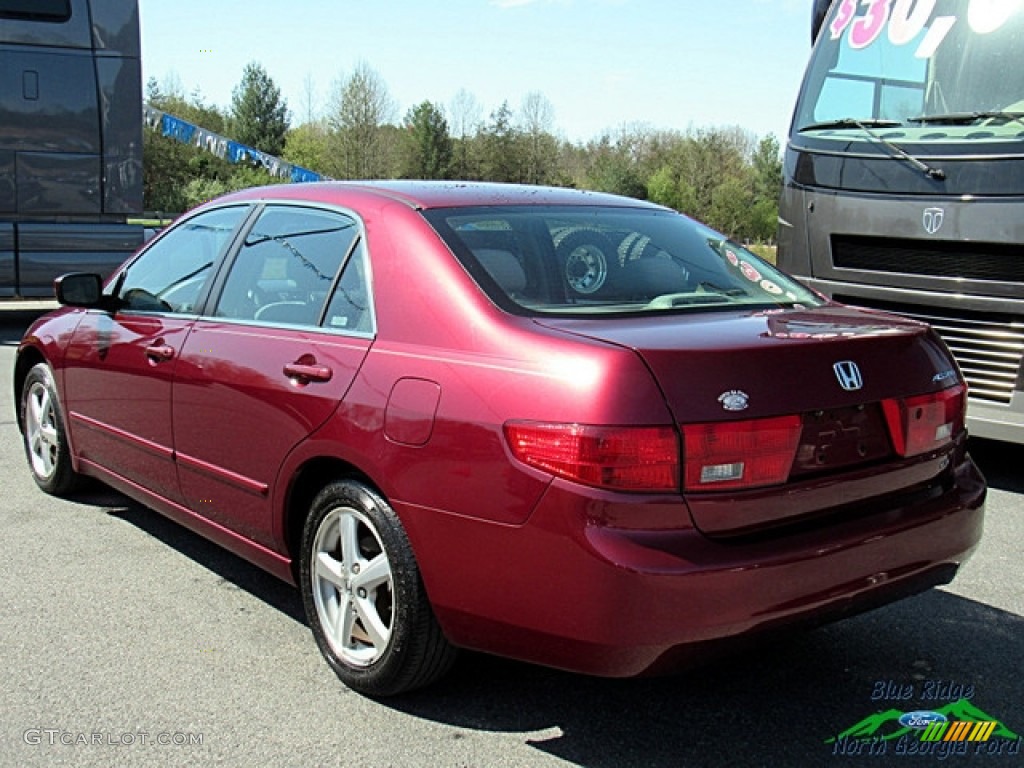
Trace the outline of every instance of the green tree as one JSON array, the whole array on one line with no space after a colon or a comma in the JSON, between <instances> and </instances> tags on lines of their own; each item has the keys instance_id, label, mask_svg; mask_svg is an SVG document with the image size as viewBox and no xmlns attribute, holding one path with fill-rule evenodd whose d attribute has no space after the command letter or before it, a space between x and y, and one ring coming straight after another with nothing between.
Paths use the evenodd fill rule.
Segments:
<instances>
[{"instance_id":1,"label":"green tree","mask_svg":"<svg viewBox=\"0 0 1024 768\"><path fill-rule=\"evenodd\" d=\"M558 143L552 133L554 125L554 109L549 100L537 91L532 91L524 98L521 110L521 118L525 151L524 181L533 184L550 184L558 177L556 165L558 152Z\"/></svg>"},{"instance_id":2,"label":"green tree","mask_svg":"<svg viewBox=\"0 0 1024 768\"><path fill-rule=\"evenodd\" d=\"M162 136L159 130L145 130L143 140L143 170L144 206L146 210L172 214L181 212L231 190L281 181L270 176L264 170L245 165L235 165L195 146ZM173 83L166 87L151 79L147 84L147 100L154 108L198 126L222 135L226 133L224 113L205 103L200 93L195 92L188 98L183 96L180 87Z\"/></svg>"},{"instance_id":3,"label":"green tree","mask_svg":"<svg viewBox=\"0 0 1024 768\"><path fill-rule=\"evenodd\" d=\"M253 62L246 65L240 84L233 91L231 111L231 130L236 141L275 156L280 156L285 146L285 139L289 126L288 105L281 95L280 90L260 64Z\"/></svg>"},{"instance_id":4,"label":"green tree","mask_svg":"<svg viewBox=\"0 0 1024 768\"><path fill-rule=\"evenodd\" d=\"M779 141L774 135L769 135L761 140L752 158L752 163L754 176L753 205L751 214L750 233L751 238L763 242L770 242L776 237L778 228L778 204L782 186L782 164Z\"/></svg>"},{"instance_id":5,"label":"green tree","mask_svg":"<svg viewBox=\"0 0 1024 768\"><path fill-rule=\"evenodd\" d=\"M725 179L711 190L711 200L706 223L733 239L741 240L749 238L750 213L752 206L752 192L749 180L736 176Z\"/></svg>"},{"instance_id":6,"label":"green tree","mask_svg":"<svg viewBox=\"0 0 1024 768\"><path fill-rule=\"evenodd\" d=\"M514 123L512 112L507 101L491 114L490 122L480 134L481 154L481 172L485 180L503 182L522 182L524 178L524 166L521 136Z\"/></svg>"},{"instance_id":7,"label":"green tree","mask_svg":"<svg viewBox=\"0 0 1024 768\"><path fill-rule=\"evenodd\" d=\"M143 176L144 208L149 211L177 213L191 207L193 198L185 192L189 183L196 178L227 180L231 175L230 164L197 148L162 136L158 130L145 130L143 138ZM151 77L146 86L147 102L153 107L173 116L215 132L224 130L224 116L219 110L205 104L198 92L186 98L179 82L171 79L161 84Z\"/></svg>"},{"instance_id":8,"label":"green tree","mask_svg":"<svg viewBox=\"0 0 1024 768\"><path fill-rule=\"evenodd\" d=\"M336 80L327 110L316 109L312 79L306 79L305 123L287 131L281 156L289 162L338 178L460 178L573 186L652 200L703 220L735 238L770 242L775 237L782 168L778 141L771 135L758 141L740 127L656 131L643 124L629 124L586 143L557 139L553 105L539 92L529 92L515 114L506 100L483 122L479 102L468 92L460 89L447 110L427 100L409 109L401 123L396 124L396 108L381 77L363 61L348 77ZM270 179L258 169L242 168L147 132L145 151L147 208L177 211L200 198L244 184L265 183ZM156 107L217 133L234 137L268 151L265 145L231 132L225 112L206 104L198 90L186 98L180 82L173 77L147 83L147 100ZM266 74L254 63L245 72L252 84ZM238 125L238 109L232 106L232 125ZM234 95L241 99L245 77Z\"/></svg>"},{"instance_id":9,"label":"green tree","mask_svg":"<svg viewBox=\"0 0 1024 768\"><path fill-rule=\"evenodd\" d=\"M145 89L145 99L147 103L162 103L166 98L159 82L155 77L150 77L147 81Z\"/></svg>"},{"instance_id":10,"label":"green tree","mask_svg":"<svg viewBox=\"0 0 1024 768\"><path fill-rule=\"evenodd\" d=\"M224 134L227 129L227 118L224 112L215 106L206 104L202 95L197 88L191 95L186 97L179 82L172 77L162 84L158 83L154 78L150 78L146 87L146 101L155 108L218 134Z\"/></svg>"},{"instance_id":11,"label":"green tree","mask_svg":"<svg viewBox=\"0 0 1024 768\"><path fill-rule=\"evenodd\" d=\"M588 164L582 184L584 188L642 199L647 195L646 181L643 177L633 152L634 144L630 136L622 135L615 139L606 133L598 140L587 145Z\"/></svg>"},{"instance_id":12,"label":"green tree","mask_svg":"<svg viewBox=\"0 0 1024 768\"><path fill-rule=\"evenodd\" d=\"M395 106L382 79L366 62L360 62L350 76L336 82L327 122L332 132L333 143L328 173L339 178L360 179L389 177L393 158L388 155L390 134L383 129L394 119Z\"/></svg>"},{"instance_id":13,"label":"green tree","mask_svg":"<svg viewBox=\"0 0 1024 768\"><path fill-rule=\"evenodd\" d=\"M424 101L409 111L405 119L406 139L405 144L407 148L403 176L424 179L448 179L453 160L453 142L449 132L448 124L441 109L428 101Z\"/></svg>"},{"instance_id":14,"label":"green tree","mask_svg":"<svg viewBox=\"0 0 1024 768\"><path fill-rule=\"evenodd\" d=\"M482 119L482 109L476 98L465 89L459 89L449 106L450 123L453 136L453 158L452 177L460 179L478 179L480 175L475 149Z\"/></svg>"},{"instance_id":15,"label":"green tree","mask_svg":"<svg viewBox=\"0 0 1024 768\"><path fill-rule=\"evenodd\" d=\"M782 165L779 141L775 136L771 134L761 139L752 157L752 165L755 176L755 195L759 198L777 199L781 191L782 183Z\"/></svg>"},{"instance_id":16,"label":"green tree","mask_svg":"<svg viewBox=\"0 0 1024 768\"><path fill-rule=\"evenodd\" d=\"M145 210L169 213L183 212L188 207L184 193L184 189L191 177L188 168L188 160L197 149L160 136L156 131L145 130L143 138L143 205Z\"/></svg>"},{"instance_id":17,"label":"green tree","mask_svg":"<svg viewBox=\"0 0 1024 768\"><path fill-rule=\"evenodd\" d=\"M300 125L289 130L286 139L285 147L282 157L288 162L316 172L323 173L328 165L328 159L330 151L328 130L325 124L319 120Z\"/></svg>"},{"instance_id":18,"label":"green tree","mask_svg":"<svg viewBox=\"0 0 1024 768\"><path fill-rule=\"evenodd\" d=\"M664 164L650 178L647 183L648 200L674 209L681 212L693 212L696 207L696 196L694 188L669 164Z\"/></svg>"}]
</instances>

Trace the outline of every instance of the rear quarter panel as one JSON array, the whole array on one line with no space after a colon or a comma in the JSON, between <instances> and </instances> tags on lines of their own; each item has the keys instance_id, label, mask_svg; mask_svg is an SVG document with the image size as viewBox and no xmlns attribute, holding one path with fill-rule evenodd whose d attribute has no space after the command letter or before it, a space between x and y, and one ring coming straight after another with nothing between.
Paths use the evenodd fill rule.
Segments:
<instances>
[{"instance_id":1,"label":"rear quarter panel","mask_svg":"<svg viewBox=\"0 0 1024 768\"><path fill-rule=\"evenodd\" d=\"M606 343L577 338L501 312L483 294L417 211L395 202L365 216L377 314L378 336L336 416L288 460L294 466L322 452L333 453L363 470L393 502L405 502L455 515L509 524L523 524L550 481L550 476L516 464L508 454L501 426L510 419L608 424L670 424L672 418L648 370L635 353ZM427 440L408 442L394 427L398 407L402 422ZM437 397L395 401L395 391L435 391ZM422 384L395 389L399 381Z\"/></svg>"}]
</instances>

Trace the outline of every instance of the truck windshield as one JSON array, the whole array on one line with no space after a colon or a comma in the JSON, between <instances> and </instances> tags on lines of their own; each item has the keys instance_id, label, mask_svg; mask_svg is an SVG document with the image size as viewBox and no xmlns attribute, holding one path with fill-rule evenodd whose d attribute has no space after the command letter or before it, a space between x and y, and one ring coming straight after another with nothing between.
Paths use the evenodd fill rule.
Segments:
<instances>
[{"instance_id":1,"label":"truck windshield","mask_svg":"<svg viewBox=\"0 0 1024 768\"><path fill-rule=\"evenodd\" d=\"M793 132L809 137L849 141L853 135L865 135L865 126L883 130L881 135L889 141L927 143L1020 141L1024 134L1024 66L1020 66L1024 43L1024 0L836 0L822 26L795 114Z\"/></svg>"}]
</instances>

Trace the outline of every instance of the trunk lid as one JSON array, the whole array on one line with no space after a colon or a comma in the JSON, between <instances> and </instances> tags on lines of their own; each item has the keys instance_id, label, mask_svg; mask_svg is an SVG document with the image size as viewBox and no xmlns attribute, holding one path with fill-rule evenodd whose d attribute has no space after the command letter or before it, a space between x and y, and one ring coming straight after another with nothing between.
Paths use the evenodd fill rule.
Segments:
<instances>
[{"instance_id":1,"label":"trunk lid","mask_svg":"<svg viewBox=\"0 0 1024 768\"><path fill-rule=\"evenodd\" d=\"M736 533L812 513L823 501L814 494L792 492L798 483L805 487L843 471L872 468L871 476L920 463L898 457L882 403L943 390L962 380L954 362L938 336L924 324L878 312L828 305L813 309L773 310L749 313L718 312L637 318L538 319L543 326L626 347L636 352L652 372L687 443L693 443L687 425L800 416L800 441L785 485L732 492L711 488L698 492L684 491L696 526L707 533ZM903 472L902 476L863 482L844 502L853 502L879 492L892 492L902 485L920 483L941 470L942 461L932 467Z\"/></svg>"},{"instance_id":2,"label":"trunk lid","mask_svg":"<svg viewBox=\"0 0 1024 768\"><path fill-rule=\"evenodd\" d=\"M727 312L667 317L605 319L541 319L540 325L627 347L639 354L653 373L678 424L767 417L849 406L943 389L958 377L955 364L939 338L924 324L878 312L829 305L822 308L740 313ZM861 389L847 390L842 385L834 365L846 361L855 362L862 376Z\"/></svg>"}]
</instances>

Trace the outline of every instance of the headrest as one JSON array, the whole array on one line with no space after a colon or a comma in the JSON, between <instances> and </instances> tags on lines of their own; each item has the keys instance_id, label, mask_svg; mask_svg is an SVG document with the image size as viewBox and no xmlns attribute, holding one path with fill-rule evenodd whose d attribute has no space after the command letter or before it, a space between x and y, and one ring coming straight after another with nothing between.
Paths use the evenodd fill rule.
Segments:
<instances>
[{"instance_id":1,"label":"headrest","mask_svg":"<svg viewBox=\"0 0 1024 768\"><path fill-rule=\"evenodd\" d=\"M495 249L478 249L473 252L479 262L490 275L507 294L521 293L527 287L527 279L524 269L516 256L510 251Z\"/></svg>"},{"instance_id":2,"label":"headrest","mask_svg":"<svg viewBox=\"0 0 1024 768\"><path fill-rule=\"evenodd\" d=\"M642 258L628 261L623 265L619 280L620 285L630 295L642 297L652 297L661 294L686 291L689 275L683 267L671 259L656 257L654 258Z\"/></svg>"}]
</instances>

